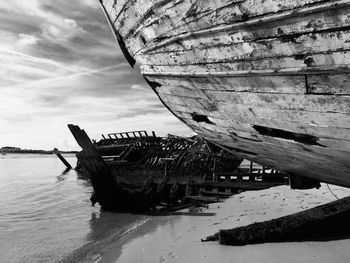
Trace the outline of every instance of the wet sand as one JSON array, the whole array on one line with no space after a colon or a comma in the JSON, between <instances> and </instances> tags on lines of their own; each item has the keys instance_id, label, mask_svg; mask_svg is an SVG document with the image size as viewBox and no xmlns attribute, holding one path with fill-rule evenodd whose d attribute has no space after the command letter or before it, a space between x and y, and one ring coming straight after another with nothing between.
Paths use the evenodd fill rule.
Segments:
<instances>
[{"instance_id":1,"label":"wet sand","mask_svg":"<svg viewBox=\"0 0 350 263\"><path fill-rule=\"evenodd\" d=\"M235 262L305 262L349 262L350 256L349 252L350 244L350 239L335 238L328 241L298 241L279 243L268 243L256 245L237 246L237 247L220 245L217 241L211 242L201 242L201 238L214 234L220 229L227 229L271 219L290 214L336 200L336 198L331 194L326 185L322 185L321 189L303 190L292 190L287 186L282 186L260 191L245 192L234 196L222 203L212 204L195 214L163 216L154 217L140 228L125 236L113 244L102 254L95 258L95 262ZM350 195L350 189L334 186L330 186L335 195L340 198ZM184 209L185 214L189 211Z\"/></svg>"}]
</instances>

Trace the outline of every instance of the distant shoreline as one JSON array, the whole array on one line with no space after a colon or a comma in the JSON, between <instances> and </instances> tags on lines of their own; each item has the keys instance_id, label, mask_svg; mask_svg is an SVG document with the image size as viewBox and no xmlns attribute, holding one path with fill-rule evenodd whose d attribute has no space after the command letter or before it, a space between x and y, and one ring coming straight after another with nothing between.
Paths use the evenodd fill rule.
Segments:
<instances>
[{"instance_id":1,"label":"distant shoreline","mask_svg":"<svg viewBox=\"0 0 350 263\"><path fill-rule=\"evenodd\" d=\"M1 150L0 148L0 154L55 154L55 151L51 150L47 151L48 150L15 150L11 151ZM57 151L58 153L65 154L75 154L79 152L77 151Z\"/></svg>"}]
</instances>

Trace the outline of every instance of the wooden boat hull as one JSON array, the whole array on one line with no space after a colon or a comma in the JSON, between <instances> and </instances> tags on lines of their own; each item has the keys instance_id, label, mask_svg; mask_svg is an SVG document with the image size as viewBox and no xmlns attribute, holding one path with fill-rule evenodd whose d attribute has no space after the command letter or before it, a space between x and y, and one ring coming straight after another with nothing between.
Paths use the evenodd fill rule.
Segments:
<instances>
[{"instance_id":1,"label":"wooden boat hull","mask_svg":"<svg viewBox=\"0 0 350 263\"><path fill-rule=\"evenodd\" d=\"M211 141L224 145L243 157L278 170L343 186L350 187L350 51L350 0L325 0L223 0L161 1L131 0L113 1L102 1L103 9L118 41L130 64L138 63L146 80L169 110L191 128Z\"/></svg>"}]
</instances>

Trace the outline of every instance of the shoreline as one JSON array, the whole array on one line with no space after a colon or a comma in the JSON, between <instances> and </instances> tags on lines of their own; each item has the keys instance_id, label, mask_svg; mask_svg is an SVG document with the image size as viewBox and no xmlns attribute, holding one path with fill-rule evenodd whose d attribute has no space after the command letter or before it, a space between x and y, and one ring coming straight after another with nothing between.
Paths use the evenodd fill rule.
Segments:
<instances>
[{"instance_id":1,"label":"shoreline","mask_svg":"<svg viewBox=\"0 0 350 263\"><path fill-rule=\"evenodd\" d=\"M5 151L0 151L0 154L3 155L20 154L30 154L47 155L52 155L57 154L54 151L50 150L25 150L21 151L13 151L9 152ZM78 151L58 151L58 153L65 154L76 154L80 152Z\"/></svg>"},{"instance_id":2,"label":"shoreline","mask_svg":"<svg viewBox=\"0 0 350 263\"><path fill-rule=\"evenodd\" d=\"M215 261L228 262L233 259L237 262L251 262L255 260L259 262L330 262L342 262L346 259L350 240L346 239L334 240L326 242L320 241L269 243L233 247L220 245L217 241L211 242L201 242L201 238L211 235L221 229L227 229L271 219L290 214L326 203L336 200L325 183L320 189L302 190L292 190L285 186L281 186L259 191L249 191L233 196L222 203L210 204L208 209L202 207L202 211L194 215L155 216L136 230L124 236L109 246L96 262L205 262ZM350 189L336 186L331 186L333 192L340 198L350 195ZM297 260L293 255L297 255L301 257ZM211 216L210 212L216 214Z\"/></svg>"}]
</instances>

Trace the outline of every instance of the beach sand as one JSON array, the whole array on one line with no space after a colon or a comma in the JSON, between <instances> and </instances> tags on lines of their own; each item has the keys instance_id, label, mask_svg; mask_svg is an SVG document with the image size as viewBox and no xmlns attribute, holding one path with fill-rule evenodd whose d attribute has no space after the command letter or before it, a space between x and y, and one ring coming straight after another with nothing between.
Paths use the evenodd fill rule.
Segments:
<instances>
[{"instance_id":1,"label":"beach sand","mask_svg":"<svg viewBox=\"0 0 350 263\"><path fill-rule=\"evenodd\" d=\"M208 209L202 207L202 212L186 215L156 216L136 230L120 239L107 249L105 253L99 255L95 262L116 262L120 263L127 262L265 262L269 263L278 262L318 262L350 262L350 239L323 241L291 242L279 243L268 243L255 245L237 246L221 246L218 241L210 242L201 242L201 238L214 234L220 229L227 229L271 219L290 214L336 200L324 183L320 189L304 190L292 190L287 186L282 186L259 191L249 191L233 196L222 203L210 204ZM340 198L350 196L350 189L334 186L330 186L334 194ZM183 210L186 214L189 210Z\"/></svg>"}]
</instances>

